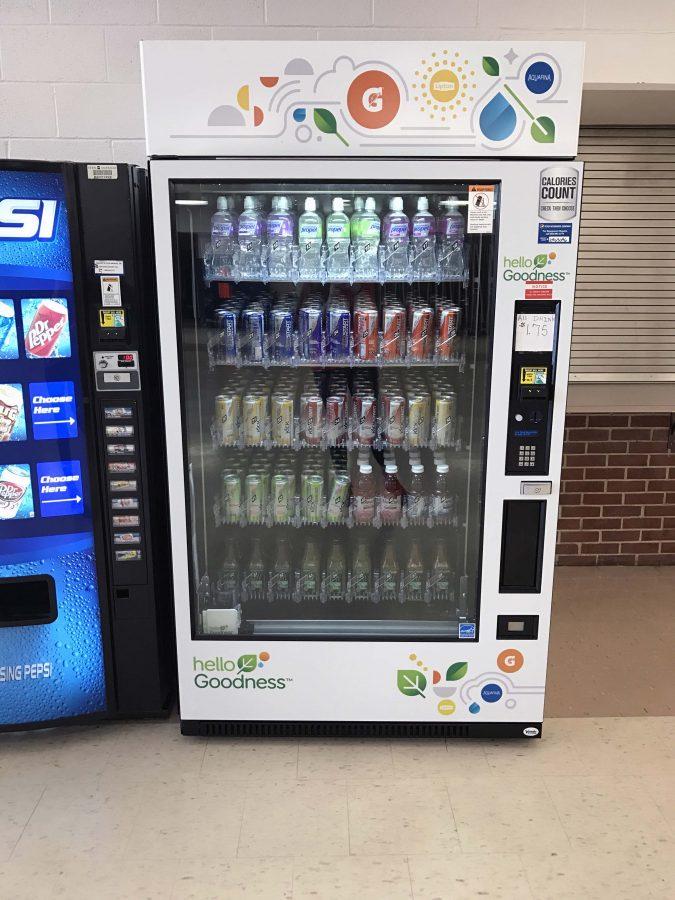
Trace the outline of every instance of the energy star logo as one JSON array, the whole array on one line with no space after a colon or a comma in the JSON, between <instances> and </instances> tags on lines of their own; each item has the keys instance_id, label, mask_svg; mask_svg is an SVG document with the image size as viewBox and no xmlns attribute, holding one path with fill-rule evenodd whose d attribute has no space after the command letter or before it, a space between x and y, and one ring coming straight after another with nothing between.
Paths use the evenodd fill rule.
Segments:
<instances>
[{"instance_id":1,"label":"energy star logo","mask_svg":"<svg viewBox=\"0 0 675 900\"><path fill-rule=\"evenodd\" d=\"M570 272L551 271L550 267L557 257L556 251L551 252L537 254L532 257L522 255L515 257L504 257L502 278L507 281L542 281L553 282L564 281Z\"/></svg>"},{"instance_id":2,"label":"energy star logo","mask_svg":"<svg viewBox=\"0 0 675 900\"><path fill-rule=\"evenodd\" d=\"M452 715L456 709L456 702L451 699L457 690L456 682L460 681L466 676L468 669L468 663L464 661L452 663L447 668L444 681L439 670L432 669L429 674L429 668L415 653L411 653L408 658L415 668L398 669L396 682L399 692L408 697L419 697L424 700L429 696L440 698L437 704L437 710L439 714L446 716Z\"/></svg>"},{"instance_id":3,"label":"energy star logo","mask_svg":"<svg viewBox=\"0 0 675 900\"><path fill-rule=\"evenodd\" d=\"M35 239L44 241L54 238L58 200L23 199L8 198L0 200L0 240L31 240Z\"/></svg>"},{"instance_id":4,"label":"energy star logo","mask_svg":"<svg viewBox=\"0 0 675 900\"><path fill-rule=\"evenodd\" d=\"M258 673L258 669L263 669L270 660L270 655L266 650L257 654L253 653L246 653L239 656L237 660L220 657L202 660L194 656L193 660L194 684L199 688L246 690L283 690L293 679L289 677L254 677L251 673Z\"/></svg>"}]
</instances>

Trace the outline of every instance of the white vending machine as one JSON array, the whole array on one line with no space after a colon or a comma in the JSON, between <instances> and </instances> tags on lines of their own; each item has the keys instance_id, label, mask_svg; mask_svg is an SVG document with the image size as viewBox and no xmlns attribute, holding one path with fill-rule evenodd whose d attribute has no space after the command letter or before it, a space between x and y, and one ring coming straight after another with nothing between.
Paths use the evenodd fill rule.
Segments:
<instances>
[{"instance_id":1,"label":"white vending machine","mask_svg":"<svg viewBox=\"0 0 675 900\"><path fill-rule=\"evenodd\" d=\"M173 571L182 732L190 734L375 734L540 737L542 730L556 530L583 166L576 161L584 46L576 43L433 42L149 42L142 45L145 113L152 191L169 472Z\"/></svg>"}]
</instances>

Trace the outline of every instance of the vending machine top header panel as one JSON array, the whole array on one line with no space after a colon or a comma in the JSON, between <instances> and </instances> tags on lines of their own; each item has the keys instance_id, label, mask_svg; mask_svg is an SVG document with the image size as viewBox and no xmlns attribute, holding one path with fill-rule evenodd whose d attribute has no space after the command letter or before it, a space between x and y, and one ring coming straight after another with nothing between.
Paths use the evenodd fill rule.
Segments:
<instances>
[{"instance_id":1,"label":"vending machine top header panel","mask_svg":"<svg viewBox=\"0 0 675 900\"><path fill-rule=\"evenodd\" d=\"M564 158L576 155L583 79L583 42L471 42L440 39L436 42L379 42L173 41L141 42L148 156L260 156L507 157Z\"/></svg>"}]
</instances>

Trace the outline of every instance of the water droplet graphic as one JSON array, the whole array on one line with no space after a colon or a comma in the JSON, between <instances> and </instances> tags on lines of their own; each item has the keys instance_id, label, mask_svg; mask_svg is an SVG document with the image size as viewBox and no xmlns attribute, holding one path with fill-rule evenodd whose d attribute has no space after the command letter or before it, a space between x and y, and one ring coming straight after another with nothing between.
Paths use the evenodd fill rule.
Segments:
<instances>
[{"instance_id":1,"label":"water droplet graphic","mask_svg":"<svg viewBox=\"0 0 675 900\"><path fill-rule=\"evenodd\" d=\"M479 124L482 132L490 141L502 141L508 138L514 132L517 122L516 111L500 91L488 102L481 112L479 118Z\"/></svg>"},{"instance_id":2,"label":"water droplet graphic","mask_svg":"<svg viewBox=\"0 0 675 900\"><path fill-rule=\"evenodd\" d=\"M479 712L480 708L479 704L478 704L474 702L469 707L469 712L473 714L475 714Z\"/></svg>"}]
</instances>

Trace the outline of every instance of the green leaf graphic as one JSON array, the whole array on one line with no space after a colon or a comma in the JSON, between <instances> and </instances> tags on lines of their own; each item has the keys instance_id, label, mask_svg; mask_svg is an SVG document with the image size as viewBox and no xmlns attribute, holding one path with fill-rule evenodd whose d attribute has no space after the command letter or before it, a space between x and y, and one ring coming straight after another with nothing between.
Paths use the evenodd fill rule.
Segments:
<instances>
[{"instance_id":1,"label":"green leaf graphic","mask_svg":"<svg viewBox=\"0 0 675 900\"><path fill-rule=\"evenodd\" d=\"M422 673L417 670L398 670L397 675L397 686L400 692L407 696L419 696L424 697L423 691L427 685L426 677Z\"/></svg>"},{"instance_id":2,"label":"green leaf graphic","mask_svg":"<svg viewBox=\"0 0 675 900\"><path fill-rule=\"evenodd\" d=\"M546 264L548 259L547 254L537 254L534 258L534 266L537 268L543 268Z\"/></svg>"},{"instance_id":3,"label":"green leaf graphic","mask_svg":"<svg viewBox=\"0 0 675 900\"><path fill-rule=\"evenodd\" d=\"M533 121L531 125L531 135L536 142L543 143L553 143L555 140L555 123L548 117L544 116L540 116Z\"/></svg>"},{"instance_id":4,"label":"green leaf graphic","mask_svg":"<svg viewBox=\"0 0 675 900\"><path fill-rule=\"evenodd\" d=\"M349 146L347 140L338 132L336 119L331 111L323 108L315 108L313 112L314 121L318 129L322 132L328 134L335 134L342 142L345 146Z\"/></svg>"},{"instance_id":5,"label":"green leaf graphic","mask_svg":"<svg viewBox=\"0 0 675 900\"><path fill-rule=\"evenodd\" d=\"M468 666L468 662L458 662L450 665L445 676L447 681L456 681L462 679L467 674Z\"/></svg>"},{"instance_id":6,"label":"green leaf graphic","mask_svg":"<svg viewBox=\"0 0 675 900\"><path fill-rule=\"evenodd\" d=\"M493 76L498 76L500 72L499 62L495 58L488 56L484 56L482 59L482 65L483 69L488 75Z\"/></svg>"},{"instance_id":7,"label":"green leaf graphic","mask_svg":"<svg viewBox=\"0 0 675 900\"><path fill-rule=\"evenodd\" d=\"M238 674L245 672L252 672L257 666L257 654L244 654L239 657L237 662L238 670Z\"/></svg>"}]
</instances>

